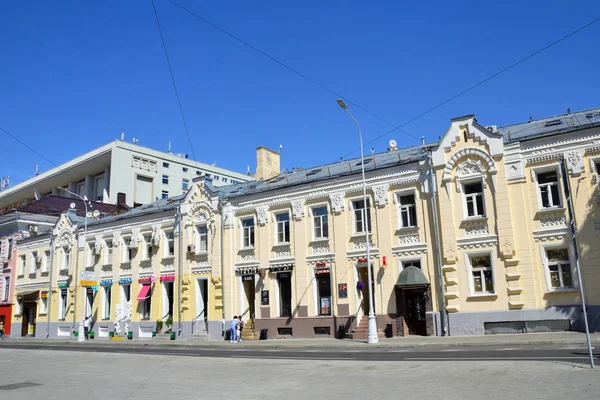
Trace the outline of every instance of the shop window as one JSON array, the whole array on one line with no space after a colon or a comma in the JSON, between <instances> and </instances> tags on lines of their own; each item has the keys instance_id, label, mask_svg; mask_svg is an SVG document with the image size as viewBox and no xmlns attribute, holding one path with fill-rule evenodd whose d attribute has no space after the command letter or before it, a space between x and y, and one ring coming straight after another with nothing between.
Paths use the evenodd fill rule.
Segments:
<instances>
[{"instance_id":1,"label":"shop window","mask_svg":"<svg viewBox=\"0 0 600 400\"><path fill-rule=\"evenodd\" d=\"M315 278L317 282L317 293L318 299L319 315L331 315L332 296L331 295L332 292L331 287L331 281L330 274L329 273L325 274L318 274Z\"/></svg>"},{"instance_id":2,"label":"shop window","mask_svg":"<svg viewBox=\"0 0 600 400\"><path fill-rule=\"evenodd\" d=\"M104 319L110 319L111 313L112 294L112 290L111 286L103 286L103 310L102 314Z\"/></svg>"},{"instance_id":3,"label":"shop window","mask_svg":"<svg viewBox=\"0 0 600 400\"><path fill-rule=\"evenodd\" d=\"M279 287L279 317L290 317L292 309L292 295L291 274L290 272L286 272L277 274L277 283Z\"/></svg>"},{"instance_id":4,"label":"shop window","mask_svg":"<svg viewBox=\"0 0 600 400\"><path fill-rule=\"evenodd\" d=\"M68 296L68 289L62 289L60 290L59 309L59 318L60 320L64 320L66 319L68 303L67 304Z\"/></svg>"}]
</instances>

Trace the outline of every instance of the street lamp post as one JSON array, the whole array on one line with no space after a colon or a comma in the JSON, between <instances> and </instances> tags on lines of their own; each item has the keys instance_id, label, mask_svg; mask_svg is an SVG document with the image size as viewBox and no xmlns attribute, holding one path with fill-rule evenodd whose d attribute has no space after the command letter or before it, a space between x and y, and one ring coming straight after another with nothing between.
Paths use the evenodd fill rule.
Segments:
<instances>
[{"instance_id":1,"label":"street lamp post","mask_svg":"<svg viewBox=\"0 0 600 400\"><path fill-rule=\"evenodd\" d=\"M366 185L364 161L364 156L362 134L359 124L342 99L338 99L337 102L340 107L348 113L356 125L358 132L360 141L361 163L363 194L364 209L363 210L363 219L366 243L365 244L366 248L367 270L369 304L368 327L368 334L367 343L372 344L378 343L378 338L376 318L374 311L374 305L371 264L370 257L370 248L368 208L366 189Z\"/></svg>"},{"instance_id":2,"label":"street lamp post","mask_svg":"<svg viewBox=\"0 0 600 400\"><path fill-rule=\"evenodd\" d=\"M74 319L77 326L78 336L78 341L85 341L85 333L83 321L79 321L77 324L77 301L79 289L79 284L80 280L79 273L79 262L78 251L79 240L77 240L76 249L75 255L76 255L75 287L74 306ZM88 211L87 208L87 202L85 198L64 188L59 188L62 190L82 200L84 204L85 209L84 226L83 241L84 245L83 253L84 263L86 259L86 250L87 220Z\"/></svg>"}]
</instances>

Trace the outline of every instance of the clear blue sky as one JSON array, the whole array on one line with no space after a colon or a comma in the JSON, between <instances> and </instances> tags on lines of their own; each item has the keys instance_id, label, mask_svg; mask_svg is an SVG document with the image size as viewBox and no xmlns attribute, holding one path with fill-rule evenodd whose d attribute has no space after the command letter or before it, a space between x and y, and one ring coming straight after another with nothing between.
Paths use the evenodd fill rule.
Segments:
<instances>
[{"instance_id":1,"label":"clear blue sky","mask_svg":"<svg viewBox=\"0 0 600 400\"><path fill-rule=\"evenodd\" d=\"M251 2L245 1L211 2L178 0L181 4L374 113L398 125L452 95L600 16L600 1L565 1L445 2L353 1ZM170 139L175 152L190 153L150 1L37 1L1 2L0 8L0 127L16 135L57 164L118 138L123 131L127 140L138 137L140 145L165 150ZM255 146L264 145L274 148L283 145L282 166L287 168L328 163L357 148L356 129L347 115L338 107L333 96L195 18L165 0L155 0L198 160L241 171L255 164ZM434 140L448 129L450 118L474 113L482 124L505 125L544 116L600 106L599 52L600 22L404 128L415 136ZM0 176L10 175L14 184L33 175L37 163L42 171L52 166L1 132ZM390 129L388 125L354 108L367 141ZM402 145L416 144L415 140L397 131L371 146L382 152L393 137Z\"/></svg>"}]
</instances>

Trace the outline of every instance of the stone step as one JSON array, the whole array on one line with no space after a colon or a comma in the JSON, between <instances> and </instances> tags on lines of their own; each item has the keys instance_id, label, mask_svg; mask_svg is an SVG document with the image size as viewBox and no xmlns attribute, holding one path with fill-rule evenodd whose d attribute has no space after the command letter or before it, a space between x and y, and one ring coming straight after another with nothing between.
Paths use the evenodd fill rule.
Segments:
<instances>
[{"instance_id":1,"label":"stone step","mask_svg":"<svg viewBox=\"0 0 600 400\"><path fill-rule=\"evenodd\" d=\"M154 340L163 340L161 341L167 340L171 340L171 335L169 334L157 334L156 336L151 339Z\"/></svg>"},{"instance_id":2,"label":"stone step","mask_svg":"<svg viewBox=\"0 0 600 400\"><path fill-rule=\"evenodd\" d=\"M347 333L345 337L347 338L345 339L358 340L367 340L368 338L368 332L361 332L359 333L355 332L351 332L353 333ZM380 339L384 339L385 335L383 331L379 330L378 331L378 338Z\"/></svg>"}]
</instances>

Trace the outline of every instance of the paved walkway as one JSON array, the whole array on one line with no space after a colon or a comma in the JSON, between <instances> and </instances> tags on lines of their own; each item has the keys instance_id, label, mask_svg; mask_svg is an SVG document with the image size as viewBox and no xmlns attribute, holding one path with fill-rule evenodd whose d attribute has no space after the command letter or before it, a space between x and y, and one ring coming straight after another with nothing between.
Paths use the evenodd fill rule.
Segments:
<instances>
[{"instance_id":1,"label":"paved walkway","mask_svg":"<svg viewBox=\"0 0 600 400\"><path fill-rule=\"evenodd\" d=\"M103 345L110 346L183 346L211 347L232 346L255 348L322 348L326 347L337 348L343 347L396 348L441 347L503 346L552 345L587 345L585 334L577 332L562 332L560 333L546 333L503 335L464 336L438 337L423 337L417 336L382 339L378 344L368 345L362 341L327 339L274 339L263 341L246 341L235 344L223 341L207 341L181 340L168 341L162 340L141 340L113 341L96 339L85 342L79 342L75 340L23 338L15 339L10 338L0 342L12 343L61 344L67 343ZM600 333L591 334L592 345L600 346Z\"/></svg>"}]
</instances>

